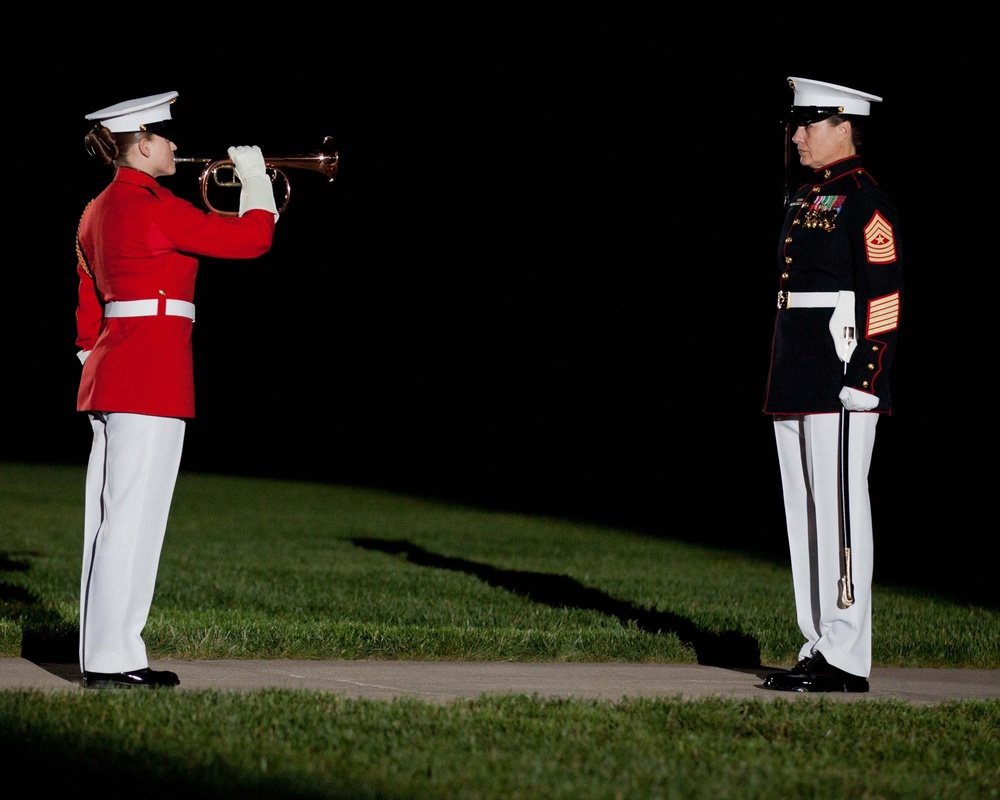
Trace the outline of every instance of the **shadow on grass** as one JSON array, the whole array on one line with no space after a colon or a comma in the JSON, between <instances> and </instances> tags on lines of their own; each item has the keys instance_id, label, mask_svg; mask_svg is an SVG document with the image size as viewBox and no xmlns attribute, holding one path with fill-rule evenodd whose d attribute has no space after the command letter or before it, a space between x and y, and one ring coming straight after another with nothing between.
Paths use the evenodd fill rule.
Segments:
<instances>
[{"instance_id":1,"label":"shadow on grass","mask_svg":"<svg viewBox=\"0 0 1000 800\"><path fill-rule=\"evenodd\" d=\"M0 614L8 618L21 620L22 632L21 657L68 681L79 681L82 677L79 671L79 631L77 625L68 623L47 607L40 598L22 587L0 580ZM19 553L0 552L0 573L26 572L29 568L29 562L21 558L41 555L35 552Z\"/></svg>"},{"instance_id":2,"label":"shadow on grass","mask_svg":"<svg viewBox=\"0 0 1000 800\"><path fill-rule=\"evenodd\" d=\"M716 633L703 630L689 620L678 615L641 608L584 585L564 575L501 569L468 560L438 555L404 540L387 540L360 537L351 540L354 545L361 548L405 556L407 560L415 564L459 571L476 576L490 585L507 590L552 607L566 607L593 610L616 618L624 625L634 622L638 629L649 634L674 634L683 642L693 648L700 665L736 668L755 668L761 666L759 643L748 635L735 631Z\"/></svg>"},{"instance_id":3,"label":"shadow on grass","mask_svg":"<svg viewBox=\"0 0 1000 800\"><path fill-rule=\"evenodd\" d=\"M406 541L357 538L352 543L361 548L406 556L411 563L460 571L477 577L489 584L553 607L567 607L593 610L617 618L624 626L633 622L640 631L655 635L672 633L694 650L698 663L702 665L736 668L755 668L761 666L759 644L751 637L736 631L717 633L703 630L689 620L676 614L645 609L615 598L563 575L500 569L468 560L437 555ZM21 657L66 680L80 680L78 664L79 631L46 608L39 598L20 587L0 581L0 605L5 615L21 617L23 621ZM14 560L9 553L0 553L0 571L15 571L27 569L27 562Z\"/></svg>"},{"instance_id":4,"label":"shadow on grass","mask_svg":"<svg viewBox=\"0 0 1000 800\"><path fill-rule=\"evenodd\" d=\"M387 796L377 789L363 788L363 776L346 772L343 776L344 787L332 795L329 786L334 777L324 775L320 787L311 787L308 772L298 776L280 768L272 775L255 773L227 765L225 756L217 755L209 766L204 765L205 758L195 758L178 751L177 746L149 744L136 746L125 729L119 736L105 735L97 739L81 725L79 729L65 730L55 720L51 723L44 717L27 733L14 721L7 730L7 720L0 717L0 748L4 754L4 775L15 786L23 787L17 794L78 793L80 785L100 786L102 794L126 796L136 795L145 800L245 800L249 798L267 798L271 800L324 800L331 797L358 800L370 800ZM103 698L88 697L100 709ZM158 697L141 698L155 704ZM59 720L59 710L50 715Z\"/></svg>"}]
</instances>

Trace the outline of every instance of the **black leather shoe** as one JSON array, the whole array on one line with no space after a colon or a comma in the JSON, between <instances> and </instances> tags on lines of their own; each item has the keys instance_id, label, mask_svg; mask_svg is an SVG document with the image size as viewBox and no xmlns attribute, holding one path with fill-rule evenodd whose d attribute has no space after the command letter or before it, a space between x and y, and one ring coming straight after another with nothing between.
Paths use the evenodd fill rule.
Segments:
<instances>
[{"instance_id":1,"label":"black leather shoe","mask_svg":"<svg viewBox=\"0 0 1000 800\"><path fill-rule=\"evenodd\" d=\"M796 667L785 673L777 673L767 676L762 684L766 688L782 691L811 692L869 692L869 683L867 679L847 672L829 664L821 653L809 658L800 660Z\"/></svg>"},{"instance_id":2,"label":"black leather shoe","mask_svg":"<svg viewBox=\"0 0 1000 800\"><path fill-rule=\"evenodd\" d=\"M814 654L806 657L800 658L794 667L786 673L774 673L768 676L764 679L763 684L766 688L774 688L772 685L778 676L788 676L794 674L802 674L806 666L815 660L818 656Z\"/></svg>"},{"instance_id":3,"label":"black leather shoe","mask_svg":"<svg viewBox=\"0 0 1000 800\"><path fill-rule=\"evenodd\" d=\"M149 668L146 668L127 672L109 673L85 672L85 678L84 685L89 688L111 689L124 688L152 688L171 687L179 684L179 678L176 673L169 671L156 671Z\"/></svg>"}]
</instances>

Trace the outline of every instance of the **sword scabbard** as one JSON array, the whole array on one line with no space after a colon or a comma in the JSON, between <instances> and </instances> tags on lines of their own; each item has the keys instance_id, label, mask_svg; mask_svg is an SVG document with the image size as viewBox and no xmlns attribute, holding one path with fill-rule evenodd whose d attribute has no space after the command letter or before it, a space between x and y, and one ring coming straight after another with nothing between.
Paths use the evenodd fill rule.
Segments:
<instances>
[{"instance_id":1,"label":"sword scabbard","mask_svg":"<svg viewBox=\"0 0 1000 800\"><path fill-rule=\"evenodd\" d=\"M852 571L851 556L851 550L848 546L843 549L843 562L844 572L843 576L839 582L839 593L838 606L844 610L855 603Z\"/></svg>"}]
</instances>

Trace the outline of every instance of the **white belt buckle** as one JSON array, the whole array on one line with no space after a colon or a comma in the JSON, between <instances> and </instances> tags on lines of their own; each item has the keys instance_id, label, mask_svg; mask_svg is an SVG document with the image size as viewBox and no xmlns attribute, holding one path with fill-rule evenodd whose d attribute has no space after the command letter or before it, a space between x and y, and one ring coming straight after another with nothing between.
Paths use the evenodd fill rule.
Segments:
<instances>
[{"instance_id":1,"label":"white belt buckle","mask_svg":"<svg viewBox=\"0 0 1000 800\"><path fill-rule=\"evenodd\" d=\"M107 304L103 314L108 318L125 317L159 316L159 300L154 299L146 300L122 301L112 301ZM193 322L195 318L195 304L190 302L176 299L166 299L164 303L164 315L186 317Z\"/></svg>"}]
</instances>

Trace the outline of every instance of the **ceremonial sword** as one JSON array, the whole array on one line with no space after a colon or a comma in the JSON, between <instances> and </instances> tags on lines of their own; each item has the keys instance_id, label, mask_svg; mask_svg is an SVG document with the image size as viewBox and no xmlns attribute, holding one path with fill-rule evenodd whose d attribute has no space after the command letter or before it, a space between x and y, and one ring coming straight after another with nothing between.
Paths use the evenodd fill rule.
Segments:
<instances>
[{"instance_id":1,"label":"ceremonial sword","mask_svg":"<svg viewBox=\"0 0 1000 800\"><path fill-rule=\"evenodd\" d=\"M852 569L850 513L849 496L849 427L850 413L842 403L840 411L839 440L839 462L840 466L839 483L839 501L841 521L840 551L842 576L838 584L839 588L838 606L844 610L855 603ZM855 339L855 328L851 326L843 326L843 337L847 343L847 352L850 353ZM847 360L844 364L844 373L847 374Z\"/></svg>"}]
</instances>

